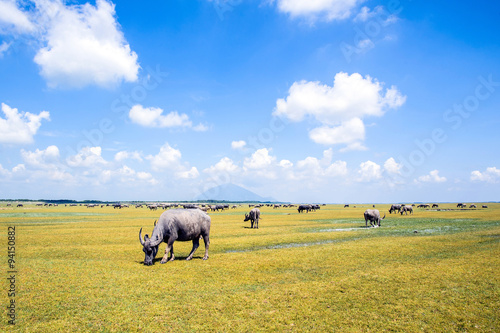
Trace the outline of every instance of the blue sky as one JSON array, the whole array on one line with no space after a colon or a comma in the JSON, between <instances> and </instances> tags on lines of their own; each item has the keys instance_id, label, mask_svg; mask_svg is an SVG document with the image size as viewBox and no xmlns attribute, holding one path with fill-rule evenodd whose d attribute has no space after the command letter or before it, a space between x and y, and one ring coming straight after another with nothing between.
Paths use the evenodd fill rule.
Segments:
<instances>
[{"instance_id":1,"label":"blue sky","mask_svg":"<svg viewBox=\"0 0 500 333\"><path fill-rule=\"evenodd\" d=\"M292 202L388 202L499 201L500 159L498 152L500 113L500 4L491 1L457 2L450 6L449 2L332 0L301 1L297 0L176 0L149 2L16 1L0 0L0 198L134 200L189 200L213 186L231 182L264 196Z\"/></svg>"}]
</instances>

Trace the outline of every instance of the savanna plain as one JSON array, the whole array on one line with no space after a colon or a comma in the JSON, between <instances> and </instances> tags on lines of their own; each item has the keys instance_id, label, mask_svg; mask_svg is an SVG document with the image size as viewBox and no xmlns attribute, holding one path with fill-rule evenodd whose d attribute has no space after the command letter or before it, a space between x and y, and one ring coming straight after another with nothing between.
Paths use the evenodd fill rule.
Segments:
<instances>
[{"instance_id":1,"label":"savanna plain","mask_svg":"<svg viewBox=\"0 0 500 333\"><path fill-rule=\"evenodd\" d=\"M297 208L261 207L260 229L250 229L250 222L242 222L250 208L246 205L220 212L212 212L209 259L203 261L204 247L203 241L191 261L185 260L192 246L191 242L174 242L176 260L160 265L165 246L162 242L154 266L143 266L144 254L138 238L139 228L149 235L162 211L131 207L122 209L78 206L38 207L33 204L22 207L0 207L3 284L1 300L3 308L0 331L37 332L327 332L500 332L500 204L488 203L488 208L460 209L451 204L440 204L439 210L415 208L413 215L388 214L388 204L377 204L376 208L387 215L379 228L366 228L362 212L373 205L327 205L314 212L298 214ZM7 232L9 226L16 227L16 325L8 325Z\"/></svg>"}]
</instances>

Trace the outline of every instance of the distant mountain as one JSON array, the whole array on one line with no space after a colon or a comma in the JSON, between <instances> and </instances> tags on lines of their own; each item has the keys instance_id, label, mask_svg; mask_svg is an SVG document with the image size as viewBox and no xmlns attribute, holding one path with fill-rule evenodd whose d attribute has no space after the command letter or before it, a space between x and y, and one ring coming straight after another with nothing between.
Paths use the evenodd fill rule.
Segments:
<instances>
[{"instance_id":1,"label":"distant mountain","mask_svg":"<svg viewBox=\"0 0 500 333\"><path fill-rule=\"evenodd\" d=\"M269 197L263 197L240 186L231 183L227 183L219 186L214 187L197 196L194 200L198 201L213 200L219 201L240 202L244 202L248 201L253 202L273 202L277 200Z\"/></svg>"}]
</instances>

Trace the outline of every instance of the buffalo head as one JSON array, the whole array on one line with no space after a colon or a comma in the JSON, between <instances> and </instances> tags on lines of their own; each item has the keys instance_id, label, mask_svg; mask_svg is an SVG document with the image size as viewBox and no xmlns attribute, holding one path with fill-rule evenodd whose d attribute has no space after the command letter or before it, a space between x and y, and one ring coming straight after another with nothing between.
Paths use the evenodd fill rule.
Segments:
<instances>
[{"instance_id":1,"label":"buffalo head","mask_svg":"<svg viewBox=\"0 0 500 333\"><path fill-rule=\"evenodd\" d=\"M158 251L159 244L163 241L162 240L161 238L155 240L151 240L148 236L147 233L142 239L142 227L139 233L139 238L140 242L143 247L143 251L145 254L144 265L153 265L154 263L153 261Z\"/></svg>"}]
</instances>

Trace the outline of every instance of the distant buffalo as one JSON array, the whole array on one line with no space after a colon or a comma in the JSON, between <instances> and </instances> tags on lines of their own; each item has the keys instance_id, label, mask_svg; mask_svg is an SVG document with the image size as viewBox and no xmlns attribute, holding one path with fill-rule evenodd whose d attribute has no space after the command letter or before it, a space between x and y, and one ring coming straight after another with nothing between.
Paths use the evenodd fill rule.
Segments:
<instances>
[{"instance_id":1,"label":"distant buffalo","mask_svg":"<svg viewBox=\"0 0 500 333\"><path fill-rule=\"evenodd\" d=\"M245 218L244 221L246 221L250 220L251 222L251 228L254 228L254 223L256 228L258 229L258 227L260 216L260 211L258 208L254 208L248 213L250 214L245 214Z\"/></svg>"},{"instance_id":2,"label":"distant buffalo","mask_svg":"<svg viewBox=\"0 0 500 333\"><path fill-rule=\"evenodd\" d=\"M410 214L413 214L413 207L409 205L403 205L401 209L400 213L402 216L404 212L406 216L407 214L408 216L408 212L410 212Z\"/></svg>"},{"instance_id":3,"label":"distant buffalo","mask_svg":"<svg viewBox=\"0 0 500 333\"><path fill-rule=\"evenodd\" d=\"M381 220L385 219L385 213L383 218L380 217L380 212L376 209L367 209L364 213L365 223L366 228L368 225L368 221L370 221L370 225L372 226L376 226L380 227Z\"/></svg>"},{"instance_id":4,"label":"distant buffalo","mask_svg":"<svg viewBox=\"0 0 500 333\"><path fill-rule=\"evenodd\" d=\"M298 210L299 213L303 213L301 212L306 211L308 213L311 209L311 205L299 205Z\"/></svg>"},{"instance_id":5,"label":"distant buffalo","mask_svg":"<svg viewBox=\"0 0 500 333\"><path fill-rule=\"evenodd\" d=\"M392 214L392 212L400 212L401 208L401 205L399 204L395 204L391 205L391 206L389 210L389 213Z\"/></svg>"}]
</instances>

